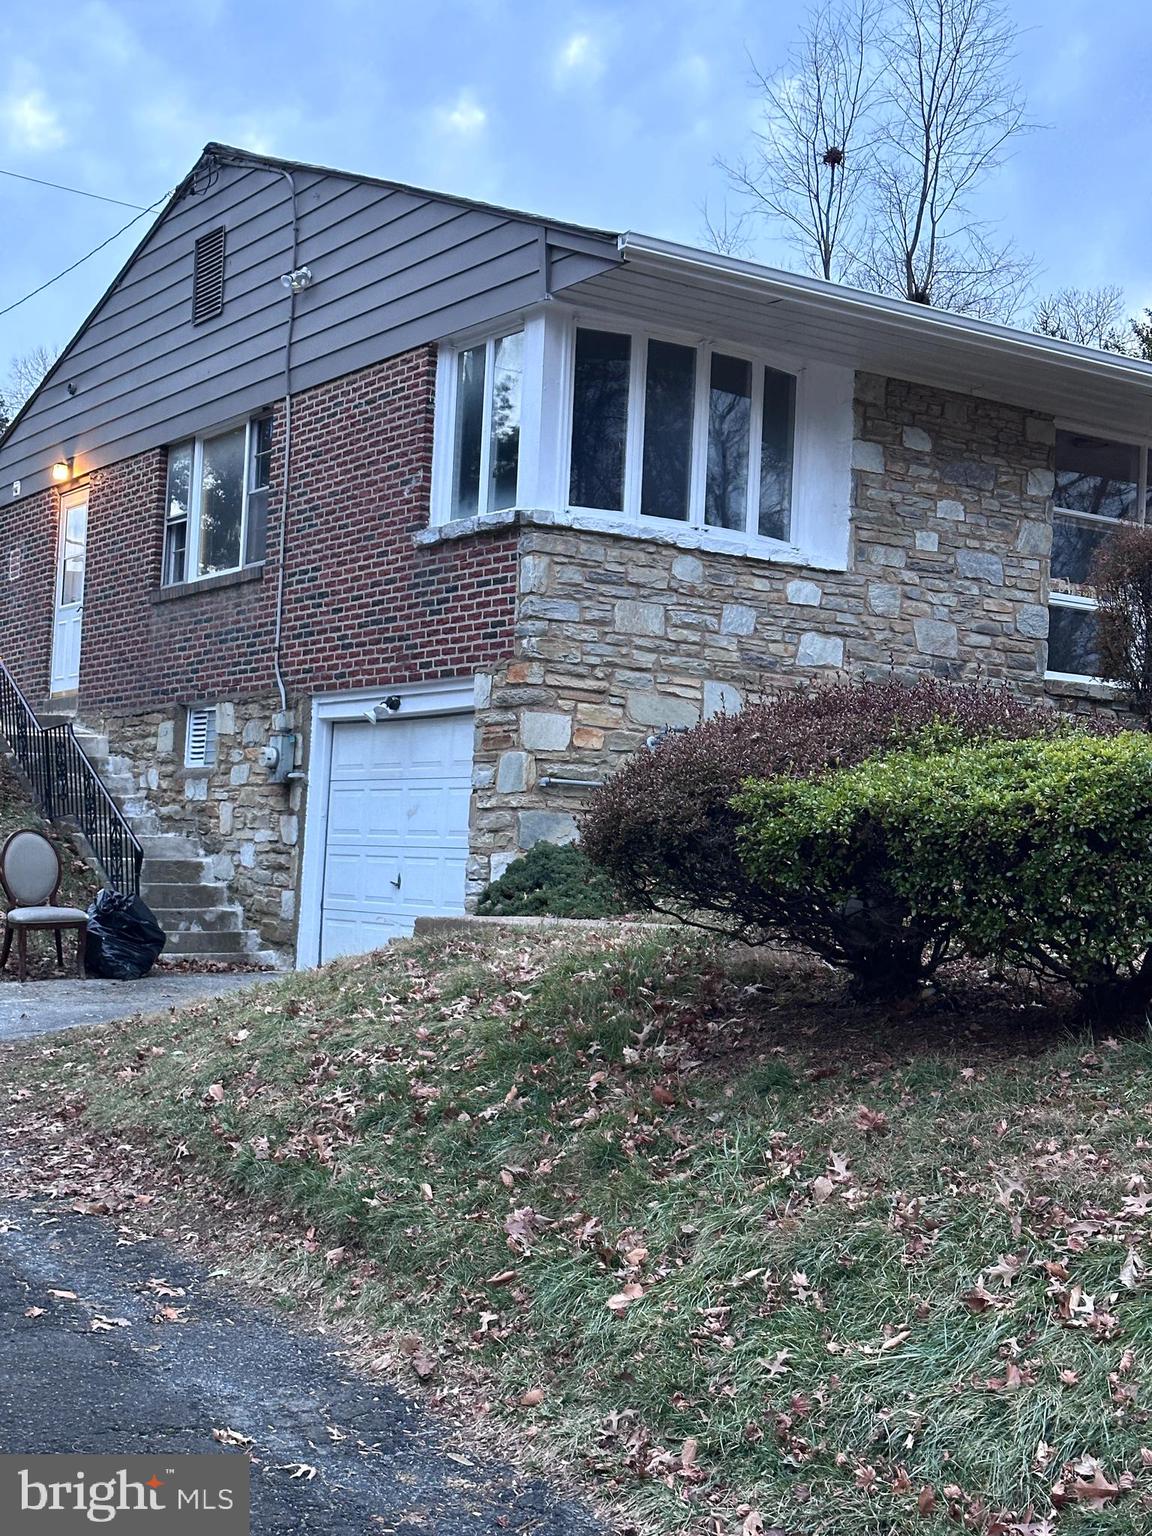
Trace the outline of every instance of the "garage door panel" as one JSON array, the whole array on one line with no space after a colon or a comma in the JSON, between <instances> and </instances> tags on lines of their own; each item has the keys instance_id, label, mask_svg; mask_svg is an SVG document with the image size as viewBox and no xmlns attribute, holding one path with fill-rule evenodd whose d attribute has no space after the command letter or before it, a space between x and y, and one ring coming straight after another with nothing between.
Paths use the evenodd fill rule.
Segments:
<instances>
[{"instance_id":1,"label":"garage door panel","mask_svg":"<svg viewBox=\"0 0 1152 1536\"><path fill-rule=\"evenodd\" d=\"M333 725L324 888L321 917L321 959L370 950L411 931L416 915L455 915L464 909L474 725L471 714L438 717L340 722Z\"/></svg>"}]
</instances>

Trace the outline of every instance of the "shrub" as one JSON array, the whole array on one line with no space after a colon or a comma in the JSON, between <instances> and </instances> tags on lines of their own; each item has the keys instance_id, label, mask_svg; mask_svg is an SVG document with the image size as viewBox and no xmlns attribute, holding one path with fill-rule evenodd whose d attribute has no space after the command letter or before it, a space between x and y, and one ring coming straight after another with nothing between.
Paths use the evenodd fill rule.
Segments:
<instances>
[{"instance_id":1,"label":"shrub","mask_svg":"<svg viewBox=\"0 0 1152 1536\"><path fill-rule=\"evenodd\" d=\"M547 915L568 917L597 918L619 914L624 910L606 874L591 863L579 847L537 843L527 854L513 862L499 879L488 885L479 898L477 912L487 916L522 916Z\"/></svg>"},{"instance_id":2,"label":"shrub","mask_svg":"<svg viewBox=\"0 0 1152 1536\"><path fill-rule=\"evenodd\" d=\"M1097 629L1101 676L1118 684L1128 700L1147 725L1152 719L1152 529L1144 526L1120 526L1103 541L1093 563L1092 577L1099 603Z\"/></svg>"},{"instance_id":3,"label":"shrub","mask_svg":"<svg viewBox=\"0 0 1152 1536\"><path fill-rule=\"evenodd\" d=\"M1070 983L1093 1011L1152 1000L1152 741L1145 733L1127 732L1111 737L983 742L932 752L915 750L893 753L814 782L778 777L749 784L736 801L746 821L739 840L749 877L801 913L794 936L804 942L806 921L862 905L890 911L937 956L953 947ZM805 920L803 902L816 916Z\"/></svg>"},{"instance_id":4,"label":"shrub","mask_svg":"<svg viewBox=\"0 0 1152 1536\"><path fill-rule=\"evenodd\" d=\"M852 968L862 991L910 989L921 975L922 937L906 930L903 915L880 904L817 913L802 892L784 896L780 885L761 886L742 866L737 845L739 817L731 802L745 780L784 774L807 780L932 736L937 742L1048 737L1072 728L1053 711L1029 705L998 687L950 684L926 677L910 684L894 678L837 684L806 693L788 693L732 716L718 716L635 757L591 798L581 824L582 845L632 907L658 911L730 933L752 943L790 941L803 928L809 945L830 962ZM1109 733L1116 727L1103 719L1090 728Z\"/></svg>"}]
</instances>

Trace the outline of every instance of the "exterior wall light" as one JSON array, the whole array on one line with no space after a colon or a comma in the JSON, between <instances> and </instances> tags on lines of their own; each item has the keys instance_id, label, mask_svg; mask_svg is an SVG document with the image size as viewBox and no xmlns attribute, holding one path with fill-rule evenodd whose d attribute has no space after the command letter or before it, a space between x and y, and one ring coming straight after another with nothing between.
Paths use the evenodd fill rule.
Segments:
<instances>
[{"instance_id":1,"label":"exterior wall light","mask_svg":"<svg viewBox=\"0 0 1152 1536\"><path fill-rule=\"evenodd\" d=\"M73 459L70 455L67 459L62 459L53 463L51 470L51 478L54 484L67 484L73 477Z\"/></svg>"}]
</instances>

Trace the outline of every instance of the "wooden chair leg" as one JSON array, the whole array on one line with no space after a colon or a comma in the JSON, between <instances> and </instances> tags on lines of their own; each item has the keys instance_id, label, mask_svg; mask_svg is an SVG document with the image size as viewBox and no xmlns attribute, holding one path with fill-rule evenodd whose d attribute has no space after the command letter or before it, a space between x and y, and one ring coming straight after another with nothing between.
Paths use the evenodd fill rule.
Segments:
<instances>
[{"instance_id":1,"label":"wooden chair leg","mask_svg":"<svg viewBox=\"0 0 1152 1536\"><path fill-rule=\"evenodd\" d=\"M64 963L62 937L62 932L59 928L53 929L57 959L57 968L63 970Z\"/></svg>"},{"instance_id":2,"label":"wooden chair leg","mask_svg":"<svg viewBox=\"0 0 1152 1536\"><path fill-rule=\"evenodd\" d=\"M85 954L86 934L86 928L78 928L76 943L76 970L78 978L86 980Z\"/></svg>"},{"instance_id":3,"label":"wooden chair leg","mask_svg":"<svg viewBox=\"0 0 1152 1536\"><path fill-rule=\"evenodd\" d=\"M18 963L18 977L21 982L25 982L27 978L27 929L20 925L17 935Z\"/></svg>"},{"instance_id":4,"label":"wooden chair leg","mask_svg":"<svg viewBox=\"0 0 1152 1536\"><path fill-rule=\"evenodd\" d=\"M11 948L13 933L13 929L11 925L6 925L5 933L2 952L0 952L0 970L6 967Z\"/></svg>"}]
</instances>

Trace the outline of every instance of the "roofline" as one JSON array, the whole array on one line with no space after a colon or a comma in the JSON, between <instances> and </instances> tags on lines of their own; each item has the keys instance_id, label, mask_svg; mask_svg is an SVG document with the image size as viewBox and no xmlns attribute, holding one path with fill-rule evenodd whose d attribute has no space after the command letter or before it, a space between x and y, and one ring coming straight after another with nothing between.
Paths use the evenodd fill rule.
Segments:
<instances>
[{"instance_id":1,"label":"roofline","mask_svg":"<svg viewBox=\"0 0 1152 1536\"><path fill-rule=\"evenodd\" d=\"M866 291L629 231L619 237L618 248L626 263L642 264L664 271L690 269L717 282L763 291L837 311L852 310L867 317L945 340L964 340L997 352L1030 353L1045 361L1057 361L1086 373L1152 388L1152 363L904 300L876 295Z\"/></svg>"},{"instance_id":2,"label":"roofline","mask_svg":"<svg viewBox=\"0 0 1152 1536\"><path fill-rule=\"evenodd\" d=\"M0 451L42 391L51 381L67 359L74 344L96 317L100 310L147 244L156 230L174 206L184 195L202 160L202 155L191 170L164 200L156 215L106 288L74 331L56 359L0 435Z\"/></svg>"},{"instance_id":3,"label":"roofline","mask_svg":"<svg viewBox=\"0 0 1152 1536\"><path fill-rule=\"evenodd\" d=\"M618 230L606 230L525 210L473 199L451 192L396 181L359 172L252 152L217 142L209 142L202 153L231 163L261 166L279 171L300 172L337 177L387 189L441 201L447 201L511 218L544 225L551 229L566 231L618 244L621 237Z\"/></svg>"}]
</instances>

